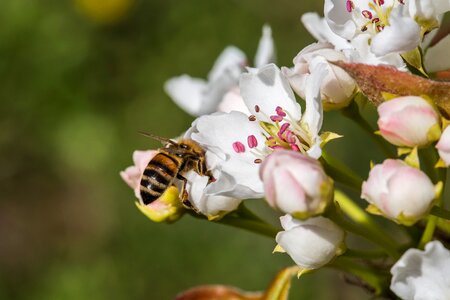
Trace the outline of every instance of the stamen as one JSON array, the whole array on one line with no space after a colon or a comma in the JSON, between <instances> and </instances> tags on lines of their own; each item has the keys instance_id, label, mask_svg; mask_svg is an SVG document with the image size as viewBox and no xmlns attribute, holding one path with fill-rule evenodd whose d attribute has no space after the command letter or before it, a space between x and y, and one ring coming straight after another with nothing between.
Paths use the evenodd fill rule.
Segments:
<instances>
[{"instance_id":1,"label":"stamen","mask_svg":"<svg viewBox=\"0 0 450 300\"><path fill-rule=\"evenodd\" d=\"M249 121L256 121L256 116L254 115L250 115L248 118Z\"/></svg>"},{"instance_id":2,"label":"stamen","mask_svg":"<svg viewBox=\"0 0 450 300\"><path fill-rule=\"evenodd\" d=\"M300 148L295 144L291 144L290 146L293 151L300 151Z\"/></svg>"},{"instance_id":3,"label":"stamen","mask_svg":"<svg viewBox=\"0 0 450 300\"><path fill-rule=\"evenodd\" d=\"M256 159L255 158L254 163L258 164L262 163L262 159Z\"/></svg>"},{"instance_id":4,"label":"stamen","mask_svg":"<svg viewBox=\"0 0 450 300\"><path fill-rule=\"evenodd\" d=\"M233 148L236 153L241 153L245 152L245 147L241 142L237 141L232 144L232 146Z\"/></svg>"},{"instance_id":5,"label":"stamen","mask_svg":"<svg viewBox=\"0 0 450 300\"><path fill-rule=\"evenodd\" d=\"M383 25L377 25L377 31L379 32L383 30L385 26Z\"/></svg>"},{"instance_id":6,"label":"stamen","mask_svg":"<svg viewBox=\"0 0 450 300\"><path fill-rule=\"evenodd\" d=\"M260 111L260 107L257 105L256 104L254 108L257 113Z\"/></svg>"},{"instance_id":7,"label":"stamen","mask_svg":"<svg viewBox=\"0 0 450 300\"><path fill-rule=\"evenodd\" d=\"M346 4L346 8L349 13L351 13L354 7L353 2L351 0L347 0Z\"/></svg>"},{"instance_id":8,"label":"stamen","mask_svg":"<svg viewBox=\"0 0 450 300\"><path fill-rule=\"evenodd\" d=\"M296 142L296 138L294 133L292 131L288 130L287 131L285 137L286 135L286 141L290 144L292 144Z\"/></svg>"},{"instance_id":9,"label":"stamen","mask_svg":"<svg viewBox=\"0 0 450 300\"><path fill-rule=\"evenodd\" d=\"M363 10L362 13L363 16L368 19L372 19L373 16L371 12L367 10Z\"/></svg>"},{"instance_id":10,"label":"stamen","mask_svg":"<svg viewBox=\"0 0 450 300\"><path fill-rule=\"evenodd\" d=\"M257 139L256 138L254 135L250 135L249 137L248 135L247 141L248 145L250 148L254 148L257 147L258 143Z\"/></svg>"},{"instance_id":11,"label":"stamen","mask_svg":"<svg viewBox=\"0 0 450 300\"><path fill-rule=\"evenodd\" d=\"M280 134L282 134L289 128L290 124L288 123L284 123L281 127L279 131Z\"/></svg>"},{"instance_id":12,"label":"stamen","mask_svg":"<svg viewBox=\"0 0 450 300\"><path fill-rule=\"evenodd\" d=\"M281 122L283 119L283 117L278 115L274 115L270 116L270 119L274 122Z\"/></svg>"},{"instance_id":13,"label":"stamen","mask_svg":"<svg viewBox=\"0 0 450 300\"><path fill-rule=\"evenodd\" d=\"M365 26L361 27L361 31L363 32L367 31L368 27L367 29L367 26L363 25Z\"/></svg>"},{"instance_id":14,"label":"stamen","mask_svg":"<svg viewBox=\"0 0 450 300\"><path fill-rule=\"evenodd\" d=\"M275 112L276 110L277 115L283 117L287 116L286 115L286 114L280 106L277 106Z\"/></svg>"},{"instance_id":15,"label":"stamen","mask_svg":"<svg viewBox=\"0 0 450 300\"><path fill-rule=\"evenodd\" d=\"M381 20L378 18L373 18L372 21L372 23L377 23Z\"/></svg>"},{"instance_id":16,"label":"stamen","mask_svg":"<svg viewBox=\"0 0 450 300\"><path fill-rule=\"evenodd\" d=\"M384 4L384 0L374 0L374 3L379 6L383 5Z\"/></svg>"}]
</instances>

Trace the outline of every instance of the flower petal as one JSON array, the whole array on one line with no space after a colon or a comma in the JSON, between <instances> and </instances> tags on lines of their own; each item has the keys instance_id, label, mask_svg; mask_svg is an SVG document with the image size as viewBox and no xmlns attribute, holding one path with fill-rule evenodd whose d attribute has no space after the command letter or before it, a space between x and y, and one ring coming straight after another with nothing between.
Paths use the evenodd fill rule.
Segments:
<instances>
[{"instance_id":1,"label":"flower petal","mask_svg":"<svg viewBox=\"0 0 450 300\"><path fill-rule=\"evenodd\" d=\"M346 6L343 0L325 0L324 11L325 18L331 30L338 35L347 40L351 40L354 36L357 28L355 24L352 19L352 15L347 11Z\"/></svg>"},{"instance_id":2,"label":"flower petal","mask_svg":"<svg viewBox=\"0 0 450 300\"><path fill-rule=\"evenodd\" d=\"M415 20L408 16L402 16L402 6L399 6L391 12L390 19L390 25L385 27L384 29L373 37L371 47L371 51L378 56L382 56L391 53L398 53L412 50L418 46L420 42L420 27Z\"/></svg>"},{"instance_id":3,"label":"flower petal","mask_svg":"<svg viewBox=\"0 0 450 300\"><path fill-rule=\"evenodd\" d=\"M450 69L450 59L448 59L448 55L450 47L450 35L447 35L446 37L440 40L437 44L432 47L428 48L424 58L424 63L425 67L428 72L435 72Z\"/></svg>"},{"instance_id":4,"label":"flower petal","mask_svg":"<svg viewBox=\"0 0 450 300\"><path fill-rule=\"evenodd\" d=\"M310 34L320 42L327 42L332 43L336 50L349 49L351 48L351 44L345 39L334 33L330 28L328 24L325 19L320 17L317 13L306 13L302 15L301 20L303 24Z\"/></svg>"},{"instance_id":5,"label":"flower petal","mask_svg":"<svg viewBox=\"0 0 450 300\"><path fill-rule=\"evenodd\" d=\"M186 74L176 77L174 77L165 82L164 87L167 94L171 97L174 102L184 110L191 115L196 116L201 115L203 108L204 100L208 85L206 81L202 79L197 78L193 78Z\"/></svg>"},{"instance_id":6,"label":"flower petal","mask_svg":"<svg viewBox=\"0 0 450 300\"><path fill-rule=\"evenodd\" d=\"M275 50L271 27L268 25L264 25L263 27L261 39L260 39L255 57L254 62L255 67L259 68L267 64L275 62Z\"/></svg>"},{"instance_id":7,"label":"flower petal","mask_svg":"<svg viewBox=\"0 0 450 300\"><path fill-rule=\"evenodd\" d=\"M405 300L428 300L426 299L442 300L449 299L450 295L450 251L445 248L439 241L434 241L427 244L424 252L417 249L410 249L406 251L397 263L391 268L392 279L390 288L396 295Z\"/></svg>"},{"instance_id":8,"label":"flower petal","mask_svg":"<svg viewBox=\"0 0 450 300\"><path fill-rule=\"evenodd\" d=\"M213 67L208 75L208 81L214 81L220 79L226 74L233 78L238 78L240 74L244 69L247 64L247 59L245 54L241 50L236 47L232 46L227 46L222 52L216 60Z\"/></svg>"},{"instance_id":9,"label":"flower petal","mask_svg":"<svg viewBox=\"0 0 450 300\"><path fill-rule=\"evenodd\" d=\"M278 106L290 114L295 121L300 120L301 114L300 106L296 101L295 97L287 79L281 72L277 66L273 64L270 64L258 69L249 69L249 73L243 73L240 78L240 84L241 94L245 102L251 113L255 115L260 121L271 122L269 116L275 114ZM259 107L260 112L256 112L255 107Z\"/></svg>"}]
</instances>

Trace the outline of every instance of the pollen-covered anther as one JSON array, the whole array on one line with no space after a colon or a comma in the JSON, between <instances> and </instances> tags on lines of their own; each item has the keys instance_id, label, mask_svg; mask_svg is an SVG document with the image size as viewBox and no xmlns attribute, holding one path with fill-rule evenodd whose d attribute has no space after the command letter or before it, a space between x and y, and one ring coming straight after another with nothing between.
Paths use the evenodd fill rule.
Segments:
<instances>
[{"instance_id":1,"label":"pollen-covered anther","mask_svg":"<svg viewBox=\"0 0 450 300\"><path fill-rule=\"evenodd\" d=\"M237 153L241 153L245 152L245 145L238 141L237 141L232 144L233 150Z\"/></svg>"},{"instance_id":2,"label":"pollen-covered anther","mask_svg":"<svg viewBox=\"0 0 450 300\"><path fill-rule=\"evenodd\" d=\"M249 148L253 148L257 147L258 143L258 142L255 136L253 135L251 135L247 137L247 141Z\"/></svg>"},{"instance_id":3,"label":"pollen-covered anther","mask_svg":"<svg viewBox=\"0 0 450 300\"><path fill-rule=\"evenodd\" d=\"M373 16L371 12L367 10L363 10L362 13L363 16L368 19L372 19Z\"/></svg>"},{"instance_id":4,"label":"pollen-covered anther","mask_svg":"<svg viewBox=\"0 0 450 300\"><path fill-rule=\"evenodd\" d=\"M354 5L352 1L348 0L346 2L346 8L349 13L352 12L353 8L354 10Z\"/></svg>"},{"instance_id":5,"label":"pollen-covered anther","mask_svg":"<svg viewBox=\"0 0 450 300\"><path fill-rule=\"evenodd\" d=\"M256 121L256 116L254 115L250 115L248 118L249 121Z\"/></svg>"},{"instance_id":6,"label":"pollen-covered anther","mask_svg":"<svg viewBox=\"0 0 450 300\"><path fill-rule=\"evenodd\" d=\"M276 122L281 122L283 119L283 117L278 115L274 115L270 116L271 121Z\"/></svg>"},{"instance_id":7,"label":"pollen-covered anther","mask_svg":"<svg viewBox=\"0 0 450 300\"><path fill-rule=\"evenodd\" d=\"M259 164L262 163L262 159L255 159L254 162L255 164Z\"/></svg>"},{"instance_id":8,"label":"pollen-covered anther","mask_svg":"<svg viewBox=\"0 0 450 300\"><path fill-rule=\"evenodd\" d=\"M383 30L385 26L383 25L377 25L377 31L379 32Z\"/></svg>"},{"instance_id":9,"label":"pollen-covered anther","mask_svg":"<svg viewBox=\"0 0 450 300\"><path fill-rule=\"evenodd\" d=\"M377 16L377 18L374 18L370 21L373 21L371 22L375 24L380 22L380 20Z\"/></svg>"},{"instance_id":10,"label":"pollen-covered anther","mask_svg":"<svg viewBox=\"0 0 450 300\"><path fill-rule=\"evenodd\" d=\"M374 3L379 6L384 5L385 1L383 0L374 0Z\"/></svg>"},{"instance_id":11,"label":"pollen-covered anther","mask_svg":"<svg viewBox=\"0 0 450 300\"><path fill-rule=\"evenodd\" d=\"M366 27L365 25L361 27L361 31L363 32L367 31L368 27L367 29L367 25Z\"/></svg>"},{"instance_id":12,"label":"pollen-covered anther","mask_svg":"<svg viewBox=\"0 0 450 300\"><path fill-rule=\"evenodd\" d=\"M257 105L255 105L254 109L256 110L254 111L258 113L260 111L260 107Z\"/></svg>"},{"instance_id":13,"label":"pollen-covered anther","mask_svg":"<svg viewBox=\"0 0 450 300\"><path fill-rule=\"evenodd\" d=\"M285 117L286 115L286 114L283 109L279 106L277 106L275 110L278 116Z\"/></svg>"}]
</instances>

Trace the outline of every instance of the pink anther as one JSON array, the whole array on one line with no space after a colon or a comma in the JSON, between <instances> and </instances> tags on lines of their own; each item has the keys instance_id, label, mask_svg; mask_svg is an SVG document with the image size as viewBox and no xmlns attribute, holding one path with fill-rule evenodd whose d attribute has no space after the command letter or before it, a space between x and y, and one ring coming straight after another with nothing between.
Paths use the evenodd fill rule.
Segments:
<instances>
[{"instance_id":1,"label":"pink anther","mask_svg":"<svg viewBox=\"0 0 450 300\"><path fill-rule=\"evenodd\" d=\"M349 0L347 0L346 4L346 8L349 13L352 12L352 11L354 7L353 2Z\"/></svg>"},{"instance_id":2,"label":"pink anther","mask_svg":"<svg viewBox=\"0 0 450 300\"><path fill-rule=\"evenodd\" d=\"M277 106L276 109L275 109L278 116L285 117L286 115L286 114L280 106Z\"/></svg>"},{"instance_id":3,"label":"pink anther","mask_svg":"<svg viewBox=\"0 0 450 300\"><path fill-rule=\"evenodd\" d=\"M270 116L270 119L274 122L281 122L283 119L283 117L278 115L274 115Z\"/></svg>"},{"instance_id":4,"label":"pink anther","mask_svg":"<svg viewBox=\"0 0 450 300\"><path fill-rule=\"evenodd\" d=\"M249 137L248 135L247 141L248 145L250 148L254 148L257 147L258 143L257 139L256 138L254 135L250 135Z\"/></svg>"},{"instance_id":5,"label":"pink anther","mask_svg":"<svg viewBox=\"0 0 450 300\"><path fill-rule=\"evenodd\" d=\"M362 13L363 16L368 19L372 19L373 16L371 12L367 10L363 10Z\"/></svg>"},{"instance_id":6,"label":"pink anther","mask_svg":"<svg viewBox=\"0 0 450 300\"><path fill-rule=\"evenodd\" d=\"M245 152L245 148L244 144L240 143L242 142L237 141L232 144L232 146L233 148L236 153L240 153Z\"/></svg>"}]
</instances>

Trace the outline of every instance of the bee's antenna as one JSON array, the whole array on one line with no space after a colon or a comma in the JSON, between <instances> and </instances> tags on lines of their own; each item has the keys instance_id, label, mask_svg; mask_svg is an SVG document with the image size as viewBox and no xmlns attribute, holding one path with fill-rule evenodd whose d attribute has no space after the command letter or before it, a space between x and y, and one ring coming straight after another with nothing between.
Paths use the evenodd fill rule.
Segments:
<instances>
[{"instance_id":1,"label":"bee's antenna","mask_svg":"<svg viewBox=\"0 0 450 300\"><path fill-rule=\"evenodd\" d=\"M158 141L159 141L164 144L169 144L176 145L178 144L170 139L165 138L151 134L146 132L140 131L137 132L142 135Z\"/></svg>"}]
</instances>

